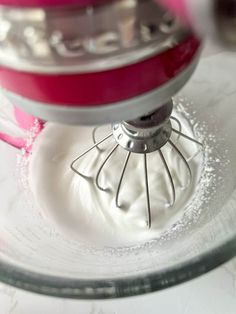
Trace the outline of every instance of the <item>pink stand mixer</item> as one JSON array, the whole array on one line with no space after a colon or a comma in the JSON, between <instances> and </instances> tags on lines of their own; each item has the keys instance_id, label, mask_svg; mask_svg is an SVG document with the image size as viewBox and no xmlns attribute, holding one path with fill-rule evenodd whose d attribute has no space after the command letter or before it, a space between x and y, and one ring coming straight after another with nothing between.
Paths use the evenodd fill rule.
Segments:
<instances>
[{"instance_id":1,"label":"pink stand mixer","mask_svg":"<svg viewBox=\"0 0 236 314\"><path fill-rule=\"evenodd\" d=\"M140 1L131 3L124 1L110 1L91 7L86 2L76 6L50 6L46 3L44 8L32 7L28 8L22 1L21 7L4 7L1 13L3 38L1 46L1 58L4 65L1 70L1 85L6 95L21 108L45 120L54 120L65 123L74 124L98 124L135 118L160 107L168 101L186 82L190 77L196 65L199 54L199 40L184 27L163 10L151 1Z\"/></svg>"},{"instance_id":2,"label":"pink stand mixer","mask_svg":"<svg viewBox=\"0 0 236 314\"><path fill-rule=\"evenodd\" d=\"M45 121L52 121L69 125L96 125L92 133L93 145L79 155L69 165L74 173L86 179L87 175L79 170L79 159L94 150L102 150L102 144L112 138L115 144L102 161L94 177L94 185L100 190L106 193L106 188L100 182L100 173L118 149L124 149L126 153L114 193L117 208L121 207L120 192L130 156L137 153L143 160L143 179L145 183L146 199L146 225L150 230L152 226L152 201L150 194L147 155L157 152L169 182L170 192L166 201L172 208L176 198L176 183L162 149L168 144L184 165L190 181L185 188L191 185L192 173L190 163L176 143L180 138L184 141L189 141L201 149L205 146L199 139L184 132L182 123L173 113L173 104L172 97L179 92L191 77L199 61L201 50L201 42L197 35L153 0L73 0L69 1L57 0L32 1L27 0L0 0L0 82L2 94L19 109L14 109L16 122L21 128L29 129L37 122L36 135L40 132ZM68 281L65 287L61 282L54 292L53 283L48 285L43 278L41 283L44 288L20 282L18 286L35 291L54 295L85 298L114 297L144 293L172 285L170 276L167 283L161 283L161 276L152 287L143 278L129 281L128 293L123 289L126 282L118 278L115 286L118 290L113 290L113 280L99 279L94 288L90 287L84 279L78 279L79 289L76 280L72 283ZM25 147L25 140L0 133L0 138L16 147ZM107 123L111 124L111 132L97 141L97 129ZM174 282L181 282L189 277L180 275ZM191 278L205 271L198 268ZM2 277L3 281L17 285L16 281L11 281ZM32 115L40 119L35 121Z\"/></svg>"}]
</instances>

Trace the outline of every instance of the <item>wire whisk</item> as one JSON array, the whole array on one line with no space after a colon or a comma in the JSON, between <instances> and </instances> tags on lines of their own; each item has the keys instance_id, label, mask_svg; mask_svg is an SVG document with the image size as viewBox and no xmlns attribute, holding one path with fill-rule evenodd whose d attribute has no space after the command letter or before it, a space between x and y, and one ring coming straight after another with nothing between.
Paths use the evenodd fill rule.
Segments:
<instances>
[{"instance_id":1,"label":"wire whisk","mask_svg":"<svg viewBox=\"0 0 236 314\"><path fill-rule=\"evenodd\" d=\"M181 138L196 144L202 148L202 143L182 132L182 126L180 121L176 117L168 116L164 119L159 119L157 124L155 117L153 119L154 112L152 115L146 116L145 119L141 118L137 121L133 122L123 122L112 125L112 132L100 140L96 141L96 133L99 127L95 127L92 132L92 137L94 145L81 154L75 159L72 162L70 166L74 172L83 178L89 178L86 175L78 170L78 161L94 149L96 149L100 152L102 152L101 144L112 139L115 140L115 144L108 152L105 158L101 163L94 178L94 183L99 190L104 192L108 191L108 188L100 183L100 177L103 169L118 149L125 149L127 152L123 162L123 164L115 193L115 203L118 209L121 207L120 196L121 189L126 170L132 154L141 154L140 158L143 158L143 166L146 198L147 218L147 224L148 228L151 228L152 223L151 204L149 183L147 154L153 152L157 152L163 165L165 171L167 175L171 192L171 199L168 201L171 207L175 204L176 198L176 190L174 181L168 164L162 149L164 145L169 145L182 161L185 166L188 173L188 182L184 188L189 187L192 181L192 172L188 161L177 146L177 142ZM174 133L177 135L176 142L169 138ZM178 130L172 126L173 121L177 126ZM158 112L158 119L160 115L160 112Z\"/></svg>"}]
</instances>

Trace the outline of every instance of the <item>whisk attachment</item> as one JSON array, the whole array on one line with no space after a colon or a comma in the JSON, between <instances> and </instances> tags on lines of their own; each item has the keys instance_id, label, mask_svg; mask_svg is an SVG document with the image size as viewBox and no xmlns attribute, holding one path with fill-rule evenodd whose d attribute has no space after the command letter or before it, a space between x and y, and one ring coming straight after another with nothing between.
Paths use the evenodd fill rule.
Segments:
<instances>
[{"instance_id":1,"label":"whisk attachment","mask_svg":"<svg viewBox=\"0 0 236 314\"><path fill-rule=\"evenodd\" d=\"M170 169L162 150L165 145L170 145L171 149L179 156L186 168L188 173L188 183L182 188L186 188L191 184L192 178L192 172L188 161L177 146L177 143L180 138L190 141L202 147L202 143L182 132L182 126L180 121L175 117L171 116L173 107L172 100L159 109L144 116L131 121L124 121L111 125L112 132L101 140L99 141L96 140L96 133L99 127L94 128L92 134L94 145L76 158L71 164L71 169L77 174L86 179L89 176L79 171L76 166L78 161L94 149L100 153L106 151L99 146L110 139L116 142L100 165L94 177L94 183L97 188L104 192L110 192L114 190L116 207L121 209L122 205L120 198L120 194L121 188L124 183L125 174L132 154L136 154L143 155L143 170L146 199L147 217L147 226L151 229L152 221L151 204L148 169L148 160L147 155L154 152L158 153L169 181L170 191L170 198L168 202L168 206L173 207L176 200L176 192L175 183ZM104 186L100 183L100 176L103 170L106 166L108 162L119 149L123 149L127 151L123 164L117 186L112 188ZM174 132L177 136L175 142L170 138ZM172 126L172 122L176 123L178 130Z\"/></svg>"}]
</instances>

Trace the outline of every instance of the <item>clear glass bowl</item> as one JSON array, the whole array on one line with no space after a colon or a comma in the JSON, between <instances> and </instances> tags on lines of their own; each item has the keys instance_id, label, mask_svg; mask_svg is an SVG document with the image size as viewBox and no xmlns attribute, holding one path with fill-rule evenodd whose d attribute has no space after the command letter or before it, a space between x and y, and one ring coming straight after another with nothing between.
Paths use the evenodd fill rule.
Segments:
<instances>
[{"instance_id":1,"label":"clear glass bowl","mask_svg":"<svg viewBox=\"0 0 236 314\"><path fill-rule=\"evenodd\" d=\"M183 96L178 96L175 100L185 108L185 117L192 121L193 131L204 137L206 163L200 180L201 190L194 197L193 203L198 205L191 207L191 211L187 211L181 221L172 227L172 234L133 245L121 247L91 247L65 237L42 216L36 205L29 199L29 195L19 179L19 172L16 167L19 151L3 142L0 143L1 154L0 191L1 208L0 213L0 281L31 291L49 295L85 299L115 298L147 293L175 285L205 273L233 257L236 252L236 149L235 141L236 127L236 108L235 104L236 88L236 59L233 53L222 53L202 60L194 76L184 89Z\"/></svg>"}]
</instances>

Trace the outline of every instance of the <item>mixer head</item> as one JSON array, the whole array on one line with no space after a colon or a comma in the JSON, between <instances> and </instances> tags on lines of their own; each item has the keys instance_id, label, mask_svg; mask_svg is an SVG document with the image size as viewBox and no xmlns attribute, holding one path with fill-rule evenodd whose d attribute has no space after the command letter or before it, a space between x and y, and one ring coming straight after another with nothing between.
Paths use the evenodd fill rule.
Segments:
<instances>
[{"instance_id":1,"label":"mixer head","mask_svg":"<svg viewBox=\"0 0 236 314\"><path fill-rule=\"evenodd\" d=\"M21 6L0 6L0 60L4 67L1 72L1 83L4 93L18 106L36 116L46 120L51 120L71 124L95 124L112 123L112 133L97 143L95 138L96 128L93 133L94 146L74 160L71 165L72 170L81 176L87 178L75 166L76 162L94 148L100 150L99 145L113 136L116 143L101 165L95 177L95 183L98 189L105 190L99 182L100 175L107 162L119 147L123 148L127 153L116 190L116 206L120 207L119 196L121 187L128 162L132 153L143 155L148 217L147 224L151 227L151 211L148 176L147 153L158 152L169 179L172 196L169 202L172 207L175 202L175 184L161 148L169 144L183 161L191 179L191 170L187 161L176 145L170 138L173 132L200 145L198 141L191 138L181 132L181 122L171 115L173 107L171 97L180 90L192 74L197 64L200 50L200 42L189 30L152 0L84 1L71 4L63 3L39 7L35 5L28 8L24 0ZM177 122L178 130L172 127L171 120Z\"/></svg>"},{"instance_id":2,"label":"mixer head","mask_svg":"<svg viewBox=\"0 0 236 314\"><path fill-rule=\"evenodd\" d=\"M74 160L71 165L72 170L81 176L86 177L73 165L93 148L100 149L99 145L113 136L116 143L102 163L95 178L97 189L104 190L99 181L99 176L107 162L120 146L128 152L126 157L116 191L116 206L120 206L119 199L120 189L128 162L132 153L142 154L144 159L144 176L146 191L148 219L148 226L151 227L151 210L148 180L147 154L158 151L170 183L172 196L169 202L172 206L175 201L175 188L173 179L162 150L165 145L170 145L183 161L191 179L191 170L186 159L170 137L173 132L200 145L200 143L181 132L181 122L171 116L173 105L171 99L173 95L179 91L191 76L197 64L200 50L200 42L189 30L152 0L84 1L68 4L68 2L40 7L36 5L29 7L24 0L21 6L0 6L0 62L5 65L1 72L1 85L6 96L14 103L39 118L70 124L96 124L112 123L112 133L99 142L95 140L96 127L93 133L94 146ZM171 120L176 122L179 127L178 131L172 127Z\"/></svg>"},{"instance_id":3,"label":"mixer head","mask_svg":"<svg viewBox=\"0 0 236 314\"><path fill-rule=\"evenodd\" d=\"M0 8L0 41L1 85L6 96L15 104L31 114L46 120L51 120L71 124L91 124L96 125L110 122L127 121L144 115L160 107L171 99L174 94L180 90L192 74L197 64L200 50L200 42L190 31L152 0L124 0L112 1L108 0L100 1L93 0L75 1L54 1L44 0L41 7L39 1L29 6L30 1L11 1L12 7L4 0Z\"/></svg>"}]
</instances>

